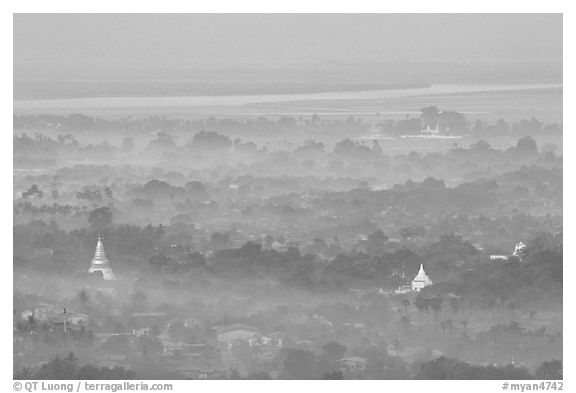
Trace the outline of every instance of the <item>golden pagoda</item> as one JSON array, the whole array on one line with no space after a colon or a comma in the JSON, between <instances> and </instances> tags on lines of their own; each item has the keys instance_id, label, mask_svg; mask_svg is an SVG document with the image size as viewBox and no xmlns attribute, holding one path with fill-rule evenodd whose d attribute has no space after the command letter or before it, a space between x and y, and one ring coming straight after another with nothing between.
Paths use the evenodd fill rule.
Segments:
<instances>
[{"instance_id":1,"label":"golden pagoda","mask_svg":"<svg viewBox=\"0 0 576 393\"><path fill-rule=\"evenodd\" d=\"M104 248L101 237L99 235L98 238L94 256L91 262L91 265L87 273L93 273L97 271L101 271L103 276L103 280L115 280L116 278L109 265L109 262L106 256Z\"/></svg>"}]
</instances>

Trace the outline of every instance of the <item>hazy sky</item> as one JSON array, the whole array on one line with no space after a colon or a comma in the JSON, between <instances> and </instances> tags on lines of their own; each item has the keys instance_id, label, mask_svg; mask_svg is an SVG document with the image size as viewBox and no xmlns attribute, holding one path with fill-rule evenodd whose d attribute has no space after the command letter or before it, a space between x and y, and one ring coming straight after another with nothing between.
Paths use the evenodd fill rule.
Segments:
<instances>
[{"instance_id":1,"label":"hazy sky","mask_svg":"<svg viewBox=\"0 0 576 393\"><path fill-rule=\"evenodd\" d=\"M354 62L400 60L418 61L427 60L475 60L562 59L562 16L557 14L288 14L19 14L14 16L14 68L39 66L52 67L98 64L113 67L145 63L149 66L211 64L278 62Z\"/></svg>"}]
</instances>

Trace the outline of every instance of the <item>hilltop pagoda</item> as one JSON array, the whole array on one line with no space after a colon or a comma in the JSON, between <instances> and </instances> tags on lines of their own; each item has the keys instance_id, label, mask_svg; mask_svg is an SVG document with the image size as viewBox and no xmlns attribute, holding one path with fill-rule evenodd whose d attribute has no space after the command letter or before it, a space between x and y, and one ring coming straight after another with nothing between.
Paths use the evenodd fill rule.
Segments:
<instances>
[{"instance_id":1,"label":"hilltop pagoda","mask_svg":"<svg viewBox=\"0 0 576 393\"><path fill-rule=\"evenodd\" d=\"M98 238L94 256L91 263L88 273L93 273L98 271L102 272L103 278L105 280L114 280L116 279L114 274L110 267L109 262L106 256L104 248L101 237L99 235Z\"/></svg>"}]
</instances>

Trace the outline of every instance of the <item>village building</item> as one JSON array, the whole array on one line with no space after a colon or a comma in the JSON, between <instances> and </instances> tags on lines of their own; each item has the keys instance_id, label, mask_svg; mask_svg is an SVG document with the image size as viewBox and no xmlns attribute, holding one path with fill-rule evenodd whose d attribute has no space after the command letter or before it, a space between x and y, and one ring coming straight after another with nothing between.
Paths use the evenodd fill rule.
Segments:
<instances>
[{"instance_id":1,"label":"village building","mask_svg":"<svg viewBox=\"0 0 576 393\"><path fill-rule=\"evenodd\" d=\"M287 335L283 332L274 332L264 337L263 336L261 340L262 344L277 347L282 347L285 339L286 339Z\"/></svg>"},{"instance_id":2,"label":"village building","mask_svg":"<svg viewBox=\"0 0 576 393\"><path fill-rule=\"evenodd\" d=\"M357 373L365 371L367 363L366 358L355 356L351 356L353 357L348 357L338 360L338 364L341 371L348 375Z\"/></svg>"},{"instance_id":3,"label":"village building","mask_svg":"<svg viewBox=\"0 0 576 393\"><path fill-rule=\"evenodd\" d=\"M123 367L124 369L131 370L132 368L129 362L129 356L125 354L117 354L103 353L105 354L100 354L97 358L96 362L96 366L101 367L111 368L119 367Z\"/></svg>"},{"instance_id":4,"label":"village building","mask_svg":"<svg viewBox=\"0 0 576 393\"><path fill-rule=\"evenodd\" d=\"M247 342L250 344L255 344L259 339L261 335L259 330L255 328L245 325L237 323L234 324L215 328L218 342L224 344L228 346L236 342Z\"/></svg>"},{"instance_id":5,"label":"village building","mask_svg":"<svg viewBox=\"0 0 576 393\"><path fill-rule=\"evenodd\" d=\"M50 320L51 324L56 327L62 327L63 331L66 332L72 330L79 330L87 326L88 316L84 314L80 313L71 312L64 307L63 313L57 315Z\"/></svg>"},{"instance_id":6,"label":"village building","mask_svg":"<svg viewBox=\"0 0 576 393\"><path fill-rule=\"evenodd\" d=\"M193 360L197 358L201 358L206 348L206 344L200 343L192 343L186 342L179 340L175 340L165 336L162 336L159 338L162 344L165 357L166 356L175 356L180 358Z\"/></svg>"},{"instance_id":7,"label":"village building","mask_svg":"<svg viewBox=\"0 0 576 393\"><path fill-rule=\"evenodd\" d=\"M32 318L39 323L43 323L47 322L52 318L56 316L60 313L61 310L62 309L54 305L44 303L40 303L33 308L24 310L21 314L21 320L28 320Z\"/></svg>"},{"instance_id":8,"label":"village building","mask_svg":"<svg viewBox=\"0 0 576 393\"><path fill-rule=\"evenodd\" d=\"M410 285L404 285L400 286L393 292L398 295L402 294L406 294L412 292L412 286Z\"/></svg>"},{"instance_id":9,"label":"village building","mask_svg":"<svg viewBox=\"0 0 576 393\"><path fill-rule=\"evenodd\" d=\"M226 379L229 372L229 370L221 364L216 361L211 363L213 364L208 364L204 367L200 367L195 365L180 365L175 368L175 371L183 376L187 379L211 380Z\"/></svg>"},{"instance_id":10,"label":"village building","mask_svg":"<svg viewBox=\"0 0 576 393\"><path fill-rule=\"evenodd\" d=\"M138 338L130 334L120 333L116 333L114 334L108 334L96 336L101 340L100 350L104 353L107 354L130 355L138 352L139 342Z\"/></svg>"},{"instance_id":11,"label":"village building","mask_svg":"<svg viewBox=\"0 0 576 393\"><path fill-rule=\"evenodd\" d=\"M153 328L160 329L165 324L167 317L166 313L162 312L136 312L131 314L130 323L129 325L135 329L142 328Z\"/></svg>"}]
</instances>

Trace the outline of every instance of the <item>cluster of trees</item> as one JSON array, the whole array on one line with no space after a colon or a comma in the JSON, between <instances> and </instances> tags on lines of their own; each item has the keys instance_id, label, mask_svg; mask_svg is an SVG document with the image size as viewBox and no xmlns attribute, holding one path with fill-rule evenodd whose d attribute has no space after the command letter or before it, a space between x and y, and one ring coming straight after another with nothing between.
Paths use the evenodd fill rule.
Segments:
<instances>
[{"instance_id":1,"label":"cluster of trees","mask_svg":"<svg viewBox=\"0 0 576 393\"><path fill-rule=\"evenodd\" d=\"M17 167L42 167L42 164L50 163L51 166L57 163L59 158L64 157L67 159L94 159L100 161L111 160L119 150L106 141L104 141L96 145L88 144L82 147L72 134L58 135L55 139L36 132L32 138L25 133L20 136L15 135L13 139L14 162Z\"/></svg>"},{"instance_id":2,"label":"cluster of trees","mask_svg":"<svg viewBox=\"0 0 576 393\"><path fill-rule=\"evenodd\" d=\"M82 199L93 202L102 202L105 197L109 199L113 199L113 192L109 187L105 187L103 191L98 189L86 189L83 191L75 193L78 199Z\"/></svg>"},{"instance_id":3,"label":"cluster of trees","mask_svg":"<svg viewBox=\"0 0 576 393\"><path fill-rule=\"evenodd\" d=\"M401 284L400 279L389 279L402 270L409 276L415 275L421 262L437 277L449 275L453 278L438 289L444 295L450 292L468 297L512 298L522 291L525 299L541 296L545 299L561 299L562 281L562 233L544 233L528 241L528 250L522 261L512 258L507 262L496 264L476 263L481 253L474 245L455 234L442 234L430 243L411 248L390 243L388 237L379 229L367 236L365 251L345 251L339 247L332 248L321 239L314 241L304 255L298 248L290 246L282 250L271 249L273 238L258 242L248 242L239 248L229 248L229 233L212 232L209 246L214 252L207 256L191 247L191 226L179 219L169 226L152 226L114 225L112 210L106 206L92 210L88 216L89 229L65 231L39 221L14 227L15 268L36 266L19 257L19 250L45 246L56 251L48 258L61 265L62 271L74 272L84 270L84 264L72 255L85 255L87 260L93 251L95 234L104 234L108 252L115 257L115 266L122 270L145 269L184 274L193 270L236 280L253 280L264 279L274 283L302 288L312 291L343 290L356 286L388 284L391 288ZM410 242L421 232L421 228L408 227L404 229ZM318 258L319 254L332 255L327 263ZM38 267L52 266L44 261ZM463 263L468 263L468 269L460 269Z\"/></svg>"},{"instance_id":4,"label":"cluster of trees","mask_svg":"<svg viewBox=\"0 0 576 393\"><path fill-rule=\"evenodd\" d=\"M477 122L472 129L460 113L430 107L422 109L422 116L383 124L381 129L394 135L417 133L427 128L453 134L472 132L478 138L504 134L522 136L510 149L496 149L483 139L466 148L455 144L446 151L387 155L380 144L404 142L360 142L352 137L367 132L369 126L358 119L324 120L319 117L235 120L214 118L188 121L160 117L102 120L80 115L15 117L15 128L63 130L59 136L25 135L14 137L15 163L31 160L97 160L103 165L67 165L56 170L15 177L14 268L19 278L75 277L74 282L89 286L99 280L86 273L98 233L104 237L106 251L116 274L139 277L133 297L123 304L122 312L177 308L172 293L183 303L197 294L280 293L317 299L354 297L354 303L297 309L308 322L295 328L282 311L250 313L257 305L241 306L242 301L190 302L171 315L196 312L207 326L228 312L242 322L271 331L292 327L303 338L314 340L329 331L325 322L333 322L330 339L343 341L353 354L367 358L366 370L355 378L517 378L561 375L561 363L549 362L534 374L522 368L472 365L497 358L483 349L499 347L522 354L533 365L556 356L561 335L523 329L504 323L480 333L473 318L464 315L463 309L501 323L530 310L557 310L562 303L562 159L554 145L539 146L531 136L561 131L561 127L543 125L535 119L509 124L502 119L492 126ZM275 361L282 378L337 379L348 377L338 361L347 351L345 346L333 341L315 352L286 347ZM360 343L343 325L358 322L367 326L362 332L372 339L371 327L381 329L395 348L403 346L398 337L422 343L431 337L446 342L441 349L446 356L460 357L463 361L446 358L420 364L416 370L387 355L387 348ZM128 371L78 365L73 358L55 358L33 373L21 371L31 377L131 377ZM435 284L405 298L381 296L378 287L391 292L414 276L422 262ZM69 301L73 308L102 319L111 304L82 292ZM236 135L262 135L264 131L277 131L276 137L298 136L303 143L287 143L273 149L242 140ZM76 138L104 135L108 130L123 130L116 144L82 145ZM489 254L509 254L520 239L529 245L524 256L490 263ZM26 335L43 329L32 320L18 325L16 334ZM248 360L246 347L237 347L233 354ZM156 292L162 292L164 304L151 305ZM307 139L329 135L337 143ZM145 130L153 136L135 148ZM129 161L107 162L129 152ZM247 378L268 378L267 374L256 371ZM108 318L102 324L110 330L127 328L111 327ZM546 355L531 359L529 351ZM475 338L467 335L476 328Z\"/></svg>"},{"instance_id":5,"label":"cluster of trees","mask_svg":"<svg viewBox=\"0 0 576 393\"><path fill-rule=\"evenodd\" d=\"M467 291L477 295L492 298L512 298L522 293L518 301L536 301L538 298L552 300L557 304L561 304L563 283L562 278L563 267L562 232L554 234L545 233L535 237L529 241L526 255L520 260L516 258L510 258L508 262L500 264L486 266L478 268L476 272L462 272L458 281L467 283Z\"/></svg>"},{"instance_id":6,"label":"cluster of trees","mask_svg":"<svg viewBox=\"0 0 576 393\"><path fill-rule=\"evenodd\" d=\"M555 123L549 124L544 124L537 119L533 117L530 119L523 119L517 122L510 124L501 118L495 124L487 124L480 120L476 120L471 129L472 133L479 136L496 135L520 134L535 135L541 134L556 135L561 134L563 130L562 126Z\"/></svg>"},{"instance_id":7,"label":"cluster of trees","mask_svg":"<svg viewBox=\"0 0 576 393\"><path fill-rule=\"evenodd\" d=\"M280 352L275 361L281 364L281 373L278 379L297 379L301 380L320 379L416 379L441 380L563 380L562 362L558 360L545 361L532 373L524 367L509 364L505 366L491 365L475 365L456 359L442 356L432 360L419 363L411 367L400 360L389 356L375 348L365 351L366 365L360 370L349 372L342 372L343 366L338 360L343 359L347 347L333 341L323 345L321 355L316 355L311 351L300 349L285 349ZM236 372L232 372L228 379L272 379L268 373L262 372L243 378Z\"/></svg>"},{"instance_id":8,"label":"cluster of trees","mask_svg":"<svg viewBox=\"0 0 576 393\"><path fill-rule=\"evenodd\" d=\"M363 379L412 379L445 380L546 380L558 381L563 379L563 366L561 361L555 360L543 362L532 375L526 368L512 365L503 366L489 365L475 365L452 358L442 357L420 364L416 372L412 374L405 364L386 356L382 359L376 354L369 356L366 368L351 375L345 376L337 362L345 352L347 348L335 342L329 342L323 346L323 352L317 357L313 352L299 349L288 349L281 351L276 361L282 363L282 370L279 379L344 379L352 377ZM73 352L64 357L55 356L35 371L25 368L14 371L14 380L128 380L138 378L135 372L117 366L113 368L79 365ZM255 379L261 380L272 379L269 373L263 371L253 373L244 378L236 371L232 370L227 379Z\"/></svg>"},{"instance_id":9,"label":"cluster of trees","mask_svg":"<svg viewBox=\"0 0 576 393\"><path fill-rule=\"evenodd\" d=\"M303 130L323 130L337 133L344 128L353 133L364 131L368 127L352 117L342 120L321 120L317 114L307 118L297 118L282 116L275 120L264 117L244 120L211 117L203 120L187 120L169 119L163 116L151 116L147 118L106 120L78 114L72 114L68 116L44 115L32 115L14 116L14 129L46 129L55 128L63 130L84 131L122 129L128 132L146 131L150 133L159 129L171 132L194 132L206 130L228 133L258 134L265 130L269 132L277 131L281 132ZM470 124L462 113L450 110L442 110L435 106L422 108L420 116L396 121L390 119L378 125L384 132L396 135L415 134L426 128L434 129L438 128L443 134L462 134L470 132L477 135L499 135L514 134L537 135L543 133L562 133L562 127L557 124L544 124L534 117L510 123L501 118L495 124L489 124L480 120ZM230 141L221 140L218 144L223 143L230 145Z\"/></svg>"},{"instance_id":10,"label":"cluster of trees","mask_svg":"<svg viewBox=\"0 0 576 393\"><path fill-rule=\"evenodd\" d=\"M525 368L512 365L502 366L488 365L484 366L480 365L474 365L455 359L444 357L440 357L431 361L422 364L419 371L415 377L417 379L446 380L526 380L534 379L545 380L559 380L563 379L562 368L562 362L557 360L545 362L532 374Z\"/></svg>"},{"instance_id":11,"label":"cluster of trees","mask_svg":"<svg viewBox=\"0 0 576 393\"><path fill-rule=\"evenodd\" d=\"M26 367L19 370L14 370L14 379L21 380L130 380L136 378L135 372L117 366L113 368L103 367L98 367L90 364L84 365L78 364L78 360L74 353L70 352L67 356L56 356L52 358L37 370L32 370Z\"/></svg>"},{"instance_id":12,"label":"cluster of trees","mask_svg":"<svg viewBox=\"0 0 576 393\"><path fill-rule=\"evenodd\" d=\"M271 119L263 116L243 120L228 118L221 118L209 117L205 119L192 120L170 119L164 116L150 116L146 118L127 118L111 120L91 117L80 114L72 114L68 116L46 115L28 115L14 116L14 129L56 129L80 131L99 131L104 132L111 129L122 129L125 133L154 132L161 130L168 132L185 133L201 132L206 129L218 132L251 135L258 135L276 133L292 132L329 131L333 133L342 133L346 131L356 133L366 130L368 126L352 117L342 120L321 120L317 114L306 118L294 118L287 116L282 116L276 119Z\"/></svg>"},{"instance_id":13,"label":"cluster of trees","mask_svg":"<svg viewBox=\"0 0 576 393\"><path fill-rule=\"evenodd\" d=\"M477 120L471 125L462 113L448 110L442 111L435 106L431 106L422 108L420 117L415 117L397 121L389 120L379 124L383 132L394 135L411 135L418 134L423 130L438 130L441 134L456 135L461 135L471 133L478 137L513 135L528 135L553 134L558 135L562 133L562 126L555 123L549 124L544 124L534 117L510 123L501 118L493 124L486 123L481 120Z\"/></svg>"},{"instance_id":14,"label":"cluster of trees","mask_svg":"<svg viewBox=\"0 0 576 393\"><path fill-rule=\"evenodd\" d=\"M120 200L129 197L136 199L158 199L165 202L187 198L181 187L171 185L177 183L182 184L191 179L205 188L197 190L185 185L194 194L191 199L207 198L206 188L213 188L213 198L235 195L259 197L307 188L322 190L330 188L341 189L347 177L349 184L354 177L357 187L365 190L381 181L387 182L430 177L445 178L455 177L485 184L507 169L516 170L519 164L527 167L554 172L555 179L561 171L561 160L551 146L544 146L540 150L532 137L522 137L515 146L506 150L493 149L487 142L481 140L466 148L455 146L443 153L397 155L392 157L383 154L379 143L375 141L372 147L347 139L337 142L332 152L326 152L324 143L308 140L291 152L279 151L267 153L265 148L260 149L252 142L243 142L215 132L202 131L194 135L190 144L179 147L172 137L163 131L149 144L149 150L158 152L171 162L189 165L189 148L195 149L194 158L198 164L209 158L207 165L218 165L219 171L193 171L187 175L175 170L161 170L155 167L147 177L134 167L86 166L77 166L59 169L56 174L61 183L53 185L47 175L32 176L26 181L20 178L17 188L30 187L31 182L38 187L48 188L54 199L61 199L68 187L62 187L62 182L83 182L88 179L109 185L102 191L101 186L89 185L80 191L75 191L76 197L92 203L100 203L104 197L110 199L111 195ZM542 180L539 185L532 181L528 190L516 188L510 199L523 199L529 206L532 202L528 199L538 196L547 197L557 191L558 184L551 184L555 189L541 187ZM477 190L473 184L460 190L471 197L464 203L470 203ZM126 183L129 177L135 182L147 180L141 187ZM60 147L60 143L40 135L38 143L43 144L46 138ZM251 164L239 171L236 163ZM27 156L26 149L20 151L15 147L16 157L21 153ZM310 174L311 169L316 176L303 177L298 174ZM15 145L21 139L32 138L15 136ZM318 175L331 175L323 180L318 179ZM97 158L101 161L110 159L104 155ZM224 149L228 153L224 160L221 153ZM35 160L42 155L30 154ZM339 179L333 177L334 173L338 173ZM147 159L152 154L143 154ZM49 153L51 160L56 156ZM87 157L81 151L82 159ZM112 185L116 187L112 195ZM478 197L480 203L484 198Z\"/></svg>"},{"instance_id":15,"label":"cluster of trees","mask_svg":"<svg viewBox=\"0 0 576 393\"><path fill-rule=\"evenodd\" d=\"M44 192L38 188L38 185L34 184L30 187L30 188L22 193L22 198L26 199L31 198L37 198L42 199L44 195Z\"/></svg>"}]
</instances>

